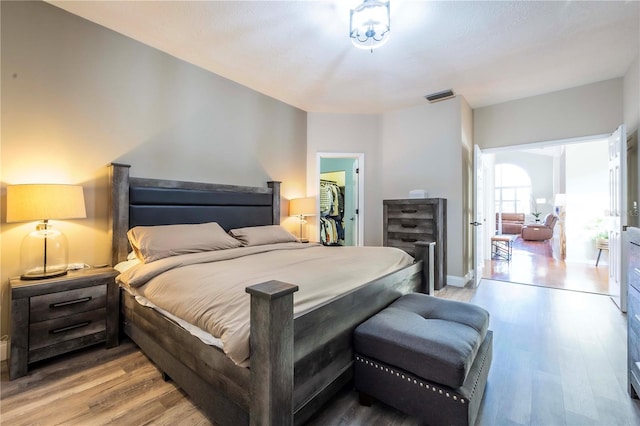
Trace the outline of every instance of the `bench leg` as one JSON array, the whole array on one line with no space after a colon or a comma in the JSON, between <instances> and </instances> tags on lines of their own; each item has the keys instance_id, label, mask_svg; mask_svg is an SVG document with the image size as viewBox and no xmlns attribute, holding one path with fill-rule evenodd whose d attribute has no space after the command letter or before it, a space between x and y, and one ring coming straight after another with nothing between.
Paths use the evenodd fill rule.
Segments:
<instances>
[{"instance_id":1,"label":"bench leg","mask_svg":"<svg viewBox=\"0 0 640 426\"><path fill-rule=\"evenodd\" d=\"M372 405L373 399L371 396L362 392L359 392L359 401L360 405L364 406L369 407Z\"/></svg>"}]
</instances>

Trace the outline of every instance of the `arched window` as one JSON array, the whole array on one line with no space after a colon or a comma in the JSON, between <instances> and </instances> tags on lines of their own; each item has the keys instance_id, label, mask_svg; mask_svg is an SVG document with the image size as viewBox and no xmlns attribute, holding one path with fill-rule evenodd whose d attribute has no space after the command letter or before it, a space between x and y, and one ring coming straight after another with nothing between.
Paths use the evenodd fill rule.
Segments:
<instances>
[{"instance_id":1,"label":"arched window","mask_svg":"<svg viewBox=\"0 0 640 426\"><path fill-rule=\"evenodd\" d=\"M509 163L495 165L495 194L496 212L509 213L523 213L527 214L531 213L531 201L532 197L531 184L531 180L527 172L520 167Z\"/></svg>"}]
</instances>

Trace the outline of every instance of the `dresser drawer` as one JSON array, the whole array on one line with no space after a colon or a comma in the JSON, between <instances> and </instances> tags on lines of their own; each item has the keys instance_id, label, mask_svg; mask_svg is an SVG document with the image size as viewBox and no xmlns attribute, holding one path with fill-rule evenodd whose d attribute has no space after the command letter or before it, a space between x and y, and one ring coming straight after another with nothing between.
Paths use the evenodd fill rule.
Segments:
<instances>
[{"instance_id":1,"label":"dresser drawer","mask_svg":"<svg viewBox=\"0 0 640 426\"><path fill-rule=\"evenodd\" d=\"M436 231L433 221L420 219L409 219L389 218L387 225L387 232L391 233L420 234L434 235Z\"/></svg>"},{"instance_id":2,"label":"dresser drawer","mask_svg":"<svg viewBox=\"0 0 640 426\"><path fill-rule=\"evenodd\" d=\"M393 247L400 248L408 252L409 254L414 255L415 247L415 242L420 241L433 241L433 236L426 234L413 234L393 233L389 233L387 241L387 246Z\"/></svg>"},{"instance_id":3,"label":"dresser drawer","mask_svg":"<svg viewBox=\"0 0 640 426\"><path fill-rule=\"evenodd\" d=\"M387 217L390 219L417 219L422 220L434 218L434 207L430 204L399 204L387 204L386 209Z\"/></svg>"},{"instance_id":4,"label":"dresser drawer","mask_svg":"<svg viewBox=\"0 0 640 426\"><path fill-rule=\"evenodd\" d=\"M640 293L640 241L629 241L628 248L628 258L627 262L628 266L628 277L629 291L633 287ZM632 228L629 232L631 236L629 238L633 239L635 235Z\"/></svg>"},{"instance_id":5,"label":"dresser drawer","mask_svg":"<svg viewBox=\"0 0 640 426\"><path fill-rule=\"evenodd\" d=\"M107 284L97 286L65 291L35 296L30 298L30 317L29 322L31 323L63 317L106 307Z\"/></svg>"},{"instance_id":6,"label":"dresser drawer","mask_svg":"<svg viewBox=\"0 0 640 426\"><path fill-rule=\"evenodd\" d=\"M635 289L630 287L628 290L628 310L627 317L629 330L635 332L636 336L640 336L640 292L636 291ZM637 361L640 361L638 357Z\"/></svg>"},{"instance_id":7,"label":"dresser drawer","mask_svg":"<svg viewBox=\"0 0 640 426\"><path fill-rule=\"evenodd\" d=\"M629 330L628 343L629 367L632 372L635 369L636 374L640 374L640 373L637 369L638 363L640 363L640 336L634 330Z\"/></svg>"},{"instance_id":8,"label":"dresser drawer","mask_svg":"<svg viewBox=\"0 0 640 426\"><path fill-rule=\"evenodd\" d=\"M29 349L33 350L48 346L62 342L101 332L106 330L106 307L92 311L84 312L74 315L34 323L29 326Z\"/></svg>"},{"instance_id":9,"label":"dresser drawer","mask_svg":"<svg viewBox=\"0 0 640 426\"><path fill-rule=\"evenodd\" d=\"M640 362L633 362L635 363L631 363L630 367L629 378L631 382L630 384L634 387L636 394L640 394Z\"/></svg>"}]
</instances>

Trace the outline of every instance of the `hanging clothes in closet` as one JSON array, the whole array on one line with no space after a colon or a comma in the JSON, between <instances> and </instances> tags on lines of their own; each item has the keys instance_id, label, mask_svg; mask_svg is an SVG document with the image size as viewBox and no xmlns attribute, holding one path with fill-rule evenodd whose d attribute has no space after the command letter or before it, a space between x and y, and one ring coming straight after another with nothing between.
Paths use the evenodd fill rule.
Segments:
<instances>
[{"instance_id":1,"label":"hanging clothes in closet","mask_svg":"<svg viewBox=\"0 0 640 426\"><path fill-rule=\"evenodd\" d=\"M325 180L321 180L320 185L320 240L325 245L343 245L345 235L343 217L344 219L344 188L339 187L336 182Z\"/></svg>"}]
</instances>

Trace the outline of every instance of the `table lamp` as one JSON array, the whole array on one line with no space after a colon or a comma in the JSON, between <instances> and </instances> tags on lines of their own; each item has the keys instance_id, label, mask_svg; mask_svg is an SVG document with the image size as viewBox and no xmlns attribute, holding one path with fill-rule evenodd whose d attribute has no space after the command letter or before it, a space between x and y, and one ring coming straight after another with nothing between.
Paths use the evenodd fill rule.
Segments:
<instances>
[{"instance_id":1,"label":"table lamp","mask_svg":"<svg viewBox=\"0 0 640 426\"><path fill-rule=\"evenodd\" d=\"M305 216L314 216L316 209L316 201L314 197L307 197L305 198L299 198L290 200L289 208L289 212L290 216L297 216L299 219L299 227L300 225L299 237L301 242L308 242L309 239L303 238L302 228L304 223L306 223Z\"/></svg>"},{"instance_id":2,"label":"table lamp","mask_svg":"<svg viewBox=\"0 0 640 426\"><path fill-rule=\"evenodd\" d=\"M40 221L33 232L29 233L23 240L21 246L21 267L22 271L21 280L34 280L50 278L67 274L68 258L67 240L62 232L54 229L48 221L52 219L67 219L86 218L86 213L82 186L57 184L21 184L7 186L7 223L15 222Z\"/></svg>"}]
</instances>

